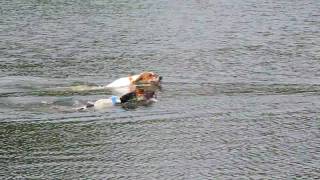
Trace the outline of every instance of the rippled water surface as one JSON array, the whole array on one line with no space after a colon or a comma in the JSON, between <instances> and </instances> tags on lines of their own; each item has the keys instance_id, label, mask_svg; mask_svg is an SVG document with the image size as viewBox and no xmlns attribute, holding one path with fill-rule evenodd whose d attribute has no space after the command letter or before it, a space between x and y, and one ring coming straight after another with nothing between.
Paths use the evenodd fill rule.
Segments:
<instances>
[{"instance_id":1,"label":"rippled water surface","mask_svg":"<svg viewBox=\"0 0 320 180\"><path fill-rule=\"evenodd\" d=\"M316 0L297 1L293 0L270 1L238 0L192 0L188 1L144 0L133 1L93 0L1 0L0 5L0 172L1 178L80 179L236 179L241 178L266 179L293 178L318 179L320 172L320 118L320 2ZM115 79L146 70L153 71L164 77L161 91L158 95L158 102L151 106L128 110L117 108L98 111L73 112L72 107L87 101L92 101L112 95L111 91L103 90L90 91L78 88L106 84Z\"/></svg>"}]
</instances>

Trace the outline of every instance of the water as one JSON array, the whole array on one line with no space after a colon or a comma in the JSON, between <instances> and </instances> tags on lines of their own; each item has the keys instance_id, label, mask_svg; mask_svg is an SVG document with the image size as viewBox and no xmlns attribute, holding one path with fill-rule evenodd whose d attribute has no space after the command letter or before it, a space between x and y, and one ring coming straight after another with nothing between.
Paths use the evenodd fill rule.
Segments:
<instances>
[{"instance_id":1,"label":"water","mask_svg":"<svg viewBox=\"0 0 320 180\"><path fill-rule=\"evenodd\" d=\"M88 0L69 1L31 0L1 0L0 5L0 170L1 179L23 179L27 178L52 179L214 179L236 179L241 178L264 179L297 178L314 179L319 178L320 170L319 116L320 108L320 5L318 0L293 1L289 0L276 1L230 0L179 1L151 0L134 1ZM164 77L162 90L157 97L159 101L151 106L128 110L114 108L101 112L94 111L76 112L65 110L81 102L92 101L110 96L111 92L103 90L93 91L75 90L69 87L92 85L104 85L117 78L145 70L154 71Z\"/></svg>"}]
</instances>

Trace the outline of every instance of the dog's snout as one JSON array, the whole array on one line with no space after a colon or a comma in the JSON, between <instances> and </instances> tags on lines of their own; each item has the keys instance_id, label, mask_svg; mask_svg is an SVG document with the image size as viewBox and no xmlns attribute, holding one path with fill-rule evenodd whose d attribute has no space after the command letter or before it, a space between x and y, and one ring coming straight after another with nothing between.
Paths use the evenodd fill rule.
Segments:
<instances>
[{"instance_id":1,"label":"dog's snout","mask_svg":"<svg viewBox=\"0 0 320 180\"><path fill-rule=\"evenodd\" d=\"M159 77L160 82L163 78L162 76L159 76Z\"/></svg>"}]
</instances>

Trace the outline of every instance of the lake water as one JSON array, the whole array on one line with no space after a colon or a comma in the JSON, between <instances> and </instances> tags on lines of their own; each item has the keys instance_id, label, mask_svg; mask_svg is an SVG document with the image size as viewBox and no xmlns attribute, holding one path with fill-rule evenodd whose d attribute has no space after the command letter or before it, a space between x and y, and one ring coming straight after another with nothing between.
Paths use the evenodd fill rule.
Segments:
<instances>
[{"instance_id":1,"label":"lake water","mask_svg":"<svg viewBox=\"0 0 320 180\"><path fill-rule=\"evenodd\" d=\"M295 178L316 179L320 177L320 22L320 0L269 0L192 0L188 1L148 0L129 1L125 0L0 0L0 175L1 179L191 179L291 179ZM111 96L110 90L86 91L69 88L90 85L104 85L118 78L142 72L146 70L156 72L163 77L162 89L158 95L158 102L150 106L129 110L114 108L103 111L76 112L65 110L85 101L92 101Z\"/></svg>"}]
</instances>

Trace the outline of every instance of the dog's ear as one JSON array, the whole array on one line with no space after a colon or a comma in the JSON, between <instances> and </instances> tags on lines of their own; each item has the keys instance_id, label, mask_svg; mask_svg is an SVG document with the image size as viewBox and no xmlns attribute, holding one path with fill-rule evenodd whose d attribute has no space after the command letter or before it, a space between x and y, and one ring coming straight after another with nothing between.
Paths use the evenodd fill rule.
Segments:
<instances>
[{"instance_id":1,"label":"dog's ear","mask_svg":"<svg viewBox=\"0 0 320 180\"><path fill-rule=\"evenodd\" d=\"M142 78L140 74L139 77L137 79L130 81L134 84L135 84L140 81L142 80Z\"/></svg>"},{"instance_id":2,"label":"dog's ear","mask_svg":"<svg viewBox=\"0 0 320 180\"><path fill-rule=\"evenodd\" d=\"M133 85L134 84L135 84L140 81L143 80L143 77L145 73L144 71L143 73L139 74L140 75L136 78L138 79L132 80Z\"/></svg>"},{"instance_id":3,"label":"dog's ear","mask_svg":"<svg viewBox=\"0 0 320 180\"><path fill-rule=\"evenodd\" d=\"M150 72L145 72L141 73L134 81L131 82L134 84L138 83L139 81L143 83L146 83L153 79L156 75L154 73Z\"/></svg>"}]
</instances>

